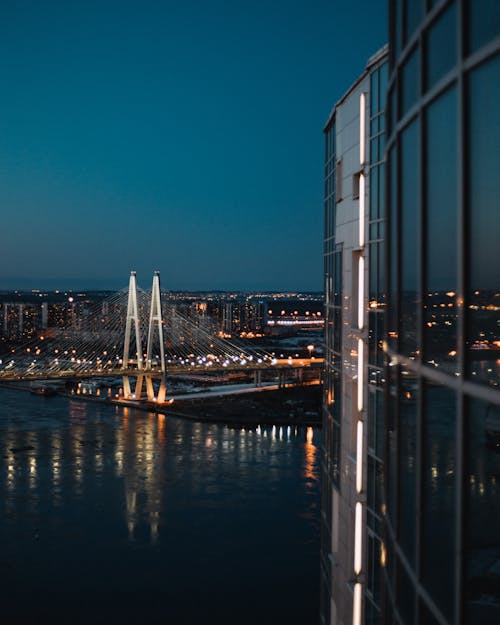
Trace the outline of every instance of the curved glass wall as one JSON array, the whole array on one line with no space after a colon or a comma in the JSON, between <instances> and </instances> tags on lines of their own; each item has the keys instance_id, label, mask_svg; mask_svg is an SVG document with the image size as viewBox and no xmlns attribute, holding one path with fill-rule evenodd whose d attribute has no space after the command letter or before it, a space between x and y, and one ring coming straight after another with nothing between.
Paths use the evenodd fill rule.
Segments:
<instances>
[{"instance_id":1,"label":"curved glass wall","mask_svg":"<svg viewBox=\"0 0 500 625\"><path fill-rule=\"evenodd\" d=\"M387 185L388 233L386 343L389 356L385 448L385 537L381 560L384 570L384 623L429 624L500 624L500 244L500 183L498 151L500 144L500 2L493 0L394 0L390 2L390 59L388 96Z\"/></svg>"}]
</instances>

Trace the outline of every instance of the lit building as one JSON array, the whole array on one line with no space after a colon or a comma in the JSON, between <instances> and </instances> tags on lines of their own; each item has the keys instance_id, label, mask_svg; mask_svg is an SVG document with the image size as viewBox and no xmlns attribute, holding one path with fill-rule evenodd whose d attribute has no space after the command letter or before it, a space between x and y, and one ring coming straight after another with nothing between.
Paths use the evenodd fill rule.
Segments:
<instances>
[{"instance_id":1,"label":"lit building","mask_svg":"<svg viewBox=\"0 0 500 625\"><path fill-rule=\"evenodd\" d=\"M382 483L381 454L383 435L383 355L382 351L384 298L383 270L384 184L385 99L387 79L387 46L369 60L364 72L335 106L325 127L325 236L324 247L325 269L325 375L323 425L321 592L321 622L328 625L368 622L375 623L380 619L380 575Z\"/></svg>"},{"instance_id":2,"label":"lit building","mask_svg":"<svg viewBox=\"0 0 500 625\"><path fill-rule=\"evenodd\" d=\"M388 99L387 181L389 258L388 267L387 345L389 361L384 469L385 477L385 545L381 553L384 575L383 622L409 625L500 624L500 359L500 283L499 260L500 216L500 178L498 168L500 135L500 4L497 0L469 0L416 2L390 1L390 69Z\"/></svg>"}]
</instances>

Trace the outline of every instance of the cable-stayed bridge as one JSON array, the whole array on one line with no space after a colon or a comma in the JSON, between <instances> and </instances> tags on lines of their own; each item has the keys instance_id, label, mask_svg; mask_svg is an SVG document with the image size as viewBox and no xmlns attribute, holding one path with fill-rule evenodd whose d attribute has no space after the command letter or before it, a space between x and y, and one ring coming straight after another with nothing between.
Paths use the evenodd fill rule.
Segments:
<instances>
[{"instance_id":1,"label":"cable-stayed bridge","mask_svg":"<svg viewBox=\"0 0 500 625\"><path fill-rule=\"evenodd\" d=\"M128 288L114 294L83 315L75 317L66 328L49 328L35 338L9 346L0 356L0 382L68 379L82 379L96 377L123 377L123 398L128 399L144 398L161 403L165 402L167 373L184 373L241 370L254 371L258 382L262 369L300 369L311 364L307 358L295 363L290 360L279 361L267 352L251 349L215 335L212 329L201 321L188 318L174 307L164 306L165 294L161 292L159 271L154 273L151 291L142 290L137 284L135 272L131 272Z\"/></svg>"}]
</instances>

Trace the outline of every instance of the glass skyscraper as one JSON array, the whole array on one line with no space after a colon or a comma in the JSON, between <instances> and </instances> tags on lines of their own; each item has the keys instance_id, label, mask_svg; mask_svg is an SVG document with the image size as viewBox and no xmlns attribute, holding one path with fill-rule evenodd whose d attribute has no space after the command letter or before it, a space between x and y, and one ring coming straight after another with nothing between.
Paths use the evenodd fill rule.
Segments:
<instances>
[{"instance_id":1,"label":"glass skyscraper","mask_svg":"<svg viewBox=\"0 0 500 625\"><path fill-rule=\"evenodd\" d=\"M394 0L390 2L390 43L388 100L387 175L388 220L387 305L387 376L384 472L383 612L383 623L491 625L500 623L500 108L500 3L496 0Z\"/></svg>"},{"instance_id":2,"label":"glass skyscraper","mask_svg":"<svg viewBox=\"0 0 500 625\"><path fill-rule=\"evenodd\" d=\"M370 59L363 73L335 106L325 127L325 281L326 321L325 344L326 360L323 424L322 538L321 567L322 591L321 619L324 624L360 622L363 617L370 623L380 622L380 565L382 514L383 381L384 259L383 249L385 202L384 196L385 100L387 81L387 46Z\"/></svg>"},{"instance_id":3,"label":"glass skyscraper","mask_svg":"<svg viewBox=\"0 0 500 625\"><path fill-rule=\"evenodd\" d=\"M364 73L335 106L325 128L325 231L326 365L324 407L321 580L321 622L325 624L491 625L500 623L500 13L499 0L389 0L389 77L385 50L371 58Z\"/></svg>"}]
</instances>

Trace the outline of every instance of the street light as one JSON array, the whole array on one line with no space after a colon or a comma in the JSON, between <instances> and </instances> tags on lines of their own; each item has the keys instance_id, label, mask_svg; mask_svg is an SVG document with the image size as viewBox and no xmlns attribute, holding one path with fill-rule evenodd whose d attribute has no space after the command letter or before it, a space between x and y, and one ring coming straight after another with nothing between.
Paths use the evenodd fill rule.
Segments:
<instances>
[{"instance_id":1,"label":"street light","mask_svg":"<svg viewBox=\"0 0 500 625\"><path fill-rule=\"evenodd\" d=\"M307 348L309 352L309 358L313 357L312 356L312 353L314 349L314 345L311 344L307 346Z\"/></svg>"}]
</instances>

